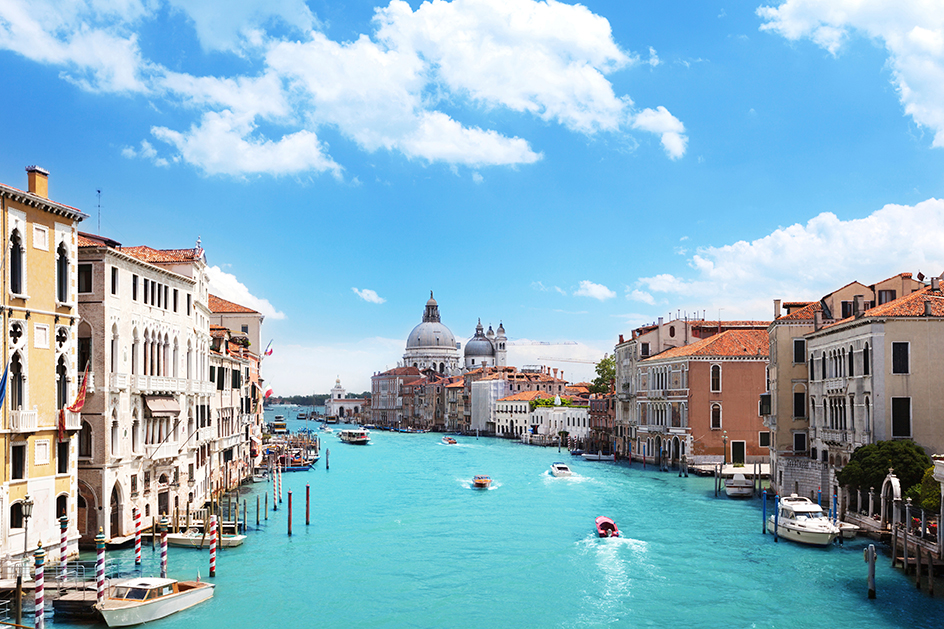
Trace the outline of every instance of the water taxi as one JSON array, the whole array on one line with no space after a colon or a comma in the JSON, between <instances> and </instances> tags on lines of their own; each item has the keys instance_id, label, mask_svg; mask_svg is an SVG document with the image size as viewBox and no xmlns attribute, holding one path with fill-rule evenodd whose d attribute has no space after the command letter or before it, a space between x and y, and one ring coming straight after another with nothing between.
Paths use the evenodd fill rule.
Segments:
<instances>
[{"instance_id":1,"label":"water taxi","mask_svg":"<svg viewBox=\"0 0 944 629\"><path fill-rule=\"evenodd\" d=\"M444 436L442 439L442 443L449 445L453 445L457 444L457 440L452 437L448 436Z\"/></svg>"},{"instance_id":2,"label":"water taxi","mask_svg":"<svg viewBox=\"0 0 944 629\"><path fill-rule=\"evenodd\" d=\"M287 424L283 416L276 416L272 423L270 425L270 430L272 434L286 434L289 432L287 428Z\"/></svg>"},{"instance_id":3,"label":"water taxi","mask_svg":"<svg viewBox=\"0 0 944 629\"><path fill-rule=\"evenodd\" d=\"M779 512L769 516L767 524L768 531L774 532L779 536L789 540L812 545L824 546L833 542L840 533L840 529L828 519L819 505L805 497L801 497L796 494L780 499Z\"/></svg>"},{"instance_id":4,"label":"water taxi","mask_svg":"<svg viewBox=\"0 0 944 629\"><path fill-rule=\"evenodd\" d=\"M744 474L736 473L733 478L725 480L725 490L728 497L735 498L749 498L753 496L754 484L753 480L748 480Z\"/></svg>"},{"instance_id":5,"label":"water taxi","mask_svg":"<svg viewBox=\"0 0 944 629\"><path fill-rule=\"evenodd\" d=\"M555 462L551 464L550 471L553 476L558 477L567 477L572 476L572 472L569 467L565 464L561 462Z\"/></svg>"},{"instance_id":6,"label":"water taxi","mask_svg":"<svg viewBox=\"0 0 944 629\"><path fill-rule=\"evenodd\" d=\"M339 431L338 435L341 441L351 444L360 445L367 445L371 439L368 431L364 429L344 429Z\"/></svg>"},{"instance_id":7,"label":"water taxi","mask_svg":"<svg viewBox=\"0 0 944 629\"><path fill-rule=\"evenodd\" d=\"M136 578L119 583L111 588L103 601L94 606L101 614L109 627L118 627L135 625L160 619L204 601L212 597L214 592L214 584L197 581L181 581L165 578Z\"/></svg>"},{"instance_id":8,"label":"water taxi","mask_svg":"<svg viewBox=\"0 0 944 629\"><path fill-rule=\"evenodd\" d=\"M600 516L595 519L595 524L598 536L602 538L607 537L619 537L620 533L614 521L606 516Z\"/></svg>"},{"instance_id":9,"label":"water taxi","mask_svg":"<svg viewBox=\"0 0 944 629\"><path fill-rule=\"evenodd\" d=\"M485 475L476 475L473 479L473 487L477 488L488 489L492 481L490 477Z\"/></svg>"}]
</instances>

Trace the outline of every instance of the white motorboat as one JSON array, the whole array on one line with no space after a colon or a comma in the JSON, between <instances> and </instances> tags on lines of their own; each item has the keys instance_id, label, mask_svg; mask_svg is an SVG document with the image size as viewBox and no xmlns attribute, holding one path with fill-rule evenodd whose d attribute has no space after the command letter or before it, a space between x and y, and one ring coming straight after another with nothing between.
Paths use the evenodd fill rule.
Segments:
<instances>
[{"instance_id":1,"label":"white motorboat","mask_svg":"<svg viewBox=\"0 0 944 629\"><path fill-rule=\"evenodd\" d=\"M253 470L252 480L254 483L261 482L267 482L269 476L267 468L262 467L258 467Z\"/></svg>"},{"instance_id":2,"label":"white motorboat","mask_svg":"<svg viewBox=\"0 0 944 629\"><path fill-rule=\"evenodd\" d=\"M211 543L210 536L201 530L192 527L190 530L178 533L167 533L167 545L181 547L209 548ZM247 536L240 534L231 535L225 534L220 537L219 546L226 548L236 547L242 545Z\"/></svg>"},{"instance_id":3,"label":"white motorboat","mask_svg":"<svg viewBox=\"0 0 944 629\"><path fill-rule=\"evenodd\" d=\"M791 494L791 496L780 498L780 513L769 516L767 524L768 531L775 532L779 536L789 540L812 545L825 546L833 542L840 533L840 529L827 518L820 506L807 498Z\"/></svg>"},{"instance_id":4,"label":"white motorboat","mask_svg":"<svg viewBox=\"0 0 944 629\"><path fill-rule=\"evenodd\" d=\"M154 621L190 607L212 597L214 592L214 584L197 581L181 581L165 578L137 578L120 582L109 589L104 600L94 606L102 615L108 626L113 627L129 626Z\"/></svg>"},{"instance_id":5,"label":"white motorboat","mask_svg":"<svg viewBox=\"0 0 944 629\"><path fill-rule=\"evenodd\" d=\"M754 484L753 480L748 480L742 473L736 473L733 478L725 480L725 490L728 497L735 498L750 498L753 494Z\"/></svg>"},{"instance_id":6,"label":"white motorboat","mask_svg":"<svg viewBox=\"0 0 944 629\"><path fill-rule=\"evenodd\" d=\"M615 458L613 454L602 454L602 452L592 453L585 452L581 455L585 460L602 461L614 461Z\"/></svg>"},{"instance_id":7,"label":"white motorboat","mask_svg":"<svg viewBox=\"0 0 944 629\"><path fill-rule=\"evenodd\" d=\"M351 444L360 445L365 445L369 443L370 439L369 431L362 429L344 429L339 431L338 435L341 441Z\"/></svg>"},{"instance_id":8,"label":"white motorboat","mask_svg":"<svg viewBox=\"0 0 944 629\"><path fill-rule=\"evenodd\" d=\"M555 462L551 464L550 469L551 474L556 477L567 477L572 476L572 472L569 467L565 464L561 462Z\"/></svg>"},{"instance_id":9,"label":"white motorboat","mask_svg":"<svg viewBox=\"0 0 944 629\"><path fill-rule=\"evenodd\" d=\"M854 539L861 527L860 526L845 522L838 522L841 534L844 539Z\"/></svg>"}]
</instances>

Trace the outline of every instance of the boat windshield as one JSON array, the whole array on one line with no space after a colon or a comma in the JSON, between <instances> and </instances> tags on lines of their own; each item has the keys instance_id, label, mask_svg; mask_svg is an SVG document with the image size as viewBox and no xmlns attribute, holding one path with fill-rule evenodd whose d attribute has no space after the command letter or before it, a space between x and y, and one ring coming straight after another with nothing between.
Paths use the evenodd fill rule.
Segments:
<instances>
[{"instance_id":1,"label":"boat windshield","mask_svg":"<svg viewBox=\"0 0 944 629\"><path fill-rule=\"evenodd\" d=\"M144 600L147 596L148 590L143 588L123 587L116 587L113 598L133 600Z\"/></svg>"},{"instance_id":2,"label":"boat windshield","mask_svg":"<svg viewBox=\"0 0 944 629\"><path fill-rule=\"evenodd\" d=\"M826 516L821 512L799 512L795 513L795 519L799 520L814 519L822 519Z\"/></svg>"}]
</instances>

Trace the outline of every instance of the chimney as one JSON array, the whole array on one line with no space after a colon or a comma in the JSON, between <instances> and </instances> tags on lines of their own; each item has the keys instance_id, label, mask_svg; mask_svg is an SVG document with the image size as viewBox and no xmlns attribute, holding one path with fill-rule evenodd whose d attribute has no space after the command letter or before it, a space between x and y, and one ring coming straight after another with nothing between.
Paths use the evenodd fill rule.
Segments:
<instances>
[{"instance_id":1,"label":"chimney","mask_svg":"<svg viewBox=\"0 0 944 629\"><path fill-rule=\"evenodd\" d=\"M48 198L48 171L36 165L31 165L26 168L28 175L28 192L44 198Z\"/></svg>"},{"instance_id":2,"label":"chimney","mask_svg":"<svg viewBox=\"0 0 944 629\"><path fill-rule=\"evenodd\" d=\"M557 378L558 368L553 368L553 375L555 379Z\"/></svg>"},{"instance_id":3,"label":"chimney","mask_svg":"<svg viewBox=\"0 0 944 629\"><path fill-rule=\"evenodd\" d=\"M927 300L928 301L924 301L924 316L932 316L932 308L931 301Z\"/></svg>"},{"instance_id":4,"label":"chimney","mask_svg":"<svg viewBox=\"0 0 944 629\"><path fill-rule=\"evenodd\" d=\"M781 300L779 299L775 299L773 303L774 303L774 319L776 319L780 317L781 311Z\"/></svg>"},{"instance_id":5,"label":"chimney","mask_svg":"<svg viewBox=\"0 0 944 629\"><path fill-rule=\"evenodd\" d=\"M624 338L622 334L620 334L619 337L619 344L623 344L624 342Z\"/></svg>"},{"instance_id":6,"label":"chimney","mask_svg":"<svg viewBox=\"0 0 944 629\"><path fill-rule=\"evenodd\" d=\"M814 331L819 331L822 327L822 311L814 311Z\"/></svg>"},{"instance_id":7,"label":"chimney","mask_svg":"<svg viewBox=\"0 0 944 629\"><path fill-rule=\"evenodd\" d=\"M561 370L560 375L561 380L565 379L564 378L564 374L563 370Z\"/></svg>"},{"instance_id":8,"label":"chimney","mask_svg":"<svg viewBox=\"0 0 944 629\"><path fill-rule=\"evenodd\" d=\"M938 277L932 277L931 280L931 290L937 291L940 290L940 278Z\"/></svg>"},{"instance_id":9,"label":"chimney","mask_svg":"<svg viewBox=\"0 0 944 629\"><path fill-rule=\"evenodd\" d=\"M853 299L853 316L857 318L861 317L864 313L864 295L855 295Z\"/></svg>"}]
</instances>

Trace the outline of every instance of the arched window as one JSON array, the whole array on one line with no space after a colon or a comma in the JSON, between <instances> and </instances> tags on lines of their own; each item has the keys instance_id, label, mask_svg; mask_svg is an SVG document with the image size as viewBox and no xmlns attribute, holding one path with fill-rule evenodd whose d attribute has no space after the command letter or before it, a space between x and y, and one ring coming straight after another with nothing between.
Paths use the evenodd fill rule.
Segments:
<instances>
[{"instance_id":1,"label":"arched window","mask_svg":"<svg viewBox=\"0 0 944 629\"><path fill-rule=\"evenodd\" d=\"M112 336L110 346L110 371L114 373L119 371L118 370L119 361L118 363L119 345L119 337L117 325L113 325L112 332Z\"/></svg>"},{"instance_id":2,"label":"arched window","mask_svg":"<svg viewBox=\"0 0 944 629\"><path fill-rule=\"evenodd\" d=\"M77 355L78 362L77 366L79 371L84 373L87 363L90 362L92 355L92 333L91 326L84 321L79 324L78 336Z\"/></svg>"},{"instance_id":3,"label":"arched window","mask_svg":"<svg viewBox=\"0 0 944 629\"><path fill-rule=\"evenodd\" d=\"M58 518L63 515L67 515L68 499L68 495L59 495L56 500L56 517Z\"/></svg>"},{"instance_id":4,"label":"arched window","mask_svg":"<svg viewBox=\"0 0 944 629\"><path fill-rule=\"evenodd\" d=\"M57 299L60 303L65 303L69 301L69 256L64 242L60 244L57 250L56 275Z\"/></svg>"},{"instance_id":5,"label":"arched window","mask_svg":"<svg viewBox=\"0 0 944 629\"><path fill-rule=\"evenodd\" d=\"M23 367L19 352L15 352L12 357L10 367L10 402L12 410L21 410L25 404L24 393L24 378Z\"/></svg>"},{"instance_id":6,"label":"arched window","mask_svg":"<svg viewBox=\"0 0 944 629\"><path fill-rule=\"evenodd\" d=\"M852 347L850 346L848 354L848 377L855 377L854 362L854 352Z\"/></svg>"},{"instance_id":7,"label":"arched window","mask_svg":"<svg viewBox=\"0 0 944 629\"><path fill-rule=\"evenodd\" d=\"M863 375L870 375L870 362L871 360L869 344L866 342L863 352Z\"/></svg>"},{"instance_id":8,"label":"arched window","mask_svg":"<svg viewBox=\"0 0 944 629\"><path fill-rule=\"evenodd\" d=\"M14 230L11 235L10 242L10 291L15 294L21 294L24 292L23 283L23 250L21 238L18 230Z\"/></svg>"},{"instance_id":9,"label":"arched window","mask_svg":"<svg viewBox=\"0 0 944 629\"><path fill-rule=\"evenodd\" d=\"M9 524L11 529L16 529L23 528L24 521L23 514L23 507L22 502L16 502L11 505L10 510L10 519Z\"/></svg>"},{"instance_id":10,"label":"arched window","mask_svg":"<svg viewBox=\"0 0 944 629\"><path fill-rule=\"evenodd\" d=\"M64 409L68 404L68 370L66 365L65 356L60 356L57 364L56 373L57 409Z\"/></svg>"},{"instance_id":11,"label":"arched window","mask_svg":"<svg viewBox=\"0 0 944 629\"><path fill-rule=\"evenodd\" d=\"M721 365L712 365L710 372L710 380L711 392L721 392Z\"/></svg>"},{"instance_id":12,"label":"arched window","mask_svg":"<svg viewBox=\"0 0 944 629\"><path fill-rule=\"evenodd\" d=\"M720 430L722 426L722 420L721 413L722 409L720 404L715 403L711 405L711 430Z\"/></svg>"},{"instance_id":13,"label":"arched window","mask_svg":"<svg viewBox=\"0 0 944 629\"><path fill-rule=\"evenodd\" d=\"M92 430L90 425L87 421L83 421L81 429L79 433L79 441L78 445L79 453L79 457L84 457L88 458L92 456Z\"/></svg>"}]
</instances>

